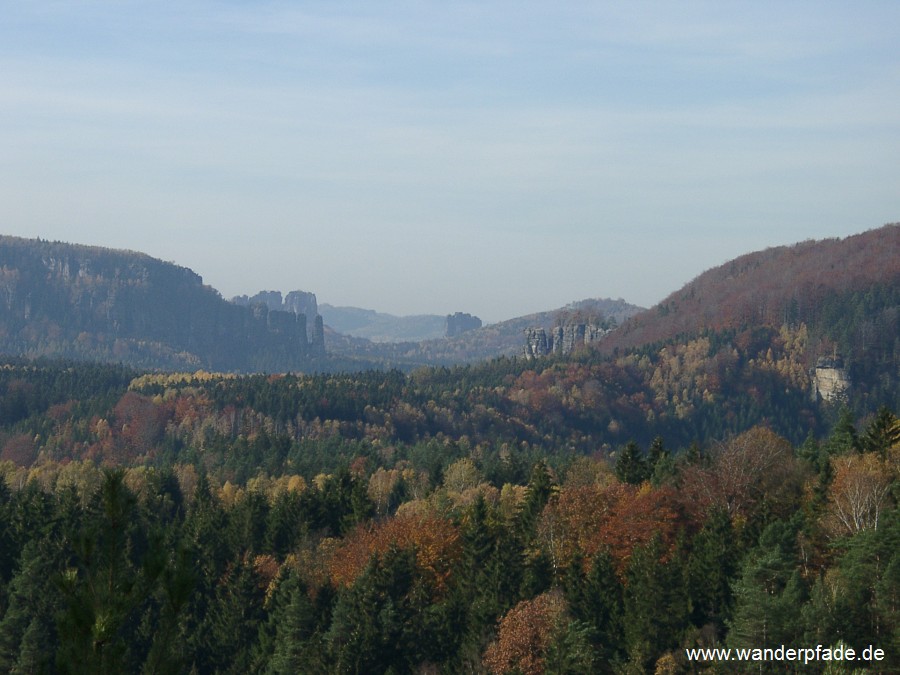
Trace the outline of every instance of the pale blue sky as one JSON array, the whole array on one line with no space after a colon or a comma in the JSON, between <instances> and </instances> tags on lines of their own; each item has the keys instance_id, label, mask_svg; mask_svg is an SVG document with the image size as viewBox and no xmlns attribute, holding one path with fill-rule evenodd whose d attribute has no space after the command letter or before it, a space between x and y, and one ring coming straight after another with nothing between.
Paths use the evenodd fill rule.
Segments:
<instances>
[{"instance_id":1,"label":"pale blue sky","mask_svg":"<svg viewBox=\"0 0 900 675\"><path fill-rule=\"evenodd\" d=\"M708 268L751 250L808 239L847 235L900 220L900 3L892 2L332 2L0 2L0 233L134 249L192 268L226 297L266 289L315 291L320 301L401 314L468 311L493 321L558 306L585 297L610 296L649 306Z\"/></svg>"}]
</instances>

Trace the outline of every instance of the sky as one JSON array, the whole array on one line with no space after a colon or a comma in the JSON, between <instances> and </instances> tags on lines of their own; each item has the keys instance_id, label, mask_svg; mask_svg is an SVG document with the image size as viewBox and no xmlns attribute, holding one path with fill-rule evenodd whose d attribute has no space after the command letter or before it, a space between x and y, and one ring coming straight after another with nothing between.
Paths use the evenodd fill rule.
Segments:
<instances>
[{"instance_id":1,"label":"sky","mask_svg":"<svg viewBox=\"0 0 900 675\"><path fill-rule=\"evenodd\" d=\"M587 297L612 297L649 307L705 270L749 251L811 239L842 237L900 220L900 3L889 1L626 2L268 2L0 1L0 233L141 251L192 269L226 298L264 290L312 290L320 302L369 308L400 315L468 311L489 322L555 308Z\"/></svg>"}]
</instances>

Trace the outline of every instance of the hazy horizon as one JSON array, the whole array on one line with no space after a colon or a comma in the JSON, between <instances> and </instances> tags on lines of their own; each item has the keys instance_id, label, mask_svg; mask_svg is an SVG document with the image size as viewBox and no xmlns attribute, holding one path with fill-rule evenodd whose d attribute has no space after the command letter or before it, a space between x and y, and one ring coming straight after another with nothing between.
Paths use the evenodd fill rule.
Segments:
<instances>
[{"instance_id":1,"label":"hazy horizon","mask_svg":"<svg viewBox=\"0 0 900 675\"><path fill-rule=\"evenodd\" d=\"M134 250L193 269L226 298L266 290L314 292L322 303L371 309L400 316L470 312L489 323L554 308L588 297L620 298L648 308L705 270L749 251L811 239L847 236L900 220L900 118L900 7L895 3L762 3L732 7L710 2L604 4L482 3L215 3L190 1L157 5L106 2L16 3L5 6L0 35L0 230L7 234Z\"/></svg>"}]
</instances>

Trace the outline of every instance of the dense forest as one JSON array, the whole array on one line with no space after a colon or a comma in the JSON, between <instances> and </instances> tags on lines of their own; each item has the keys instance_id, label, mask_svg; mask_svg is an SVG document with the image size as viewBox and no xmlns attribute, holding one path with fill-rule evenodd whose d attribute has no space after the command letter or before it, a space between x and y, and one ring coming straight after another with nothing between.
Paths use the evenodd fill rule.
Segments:
<instances>
[{"instance_id":1,"label":"dense forest","mask_svg":"<svg viewBox=\"0 0 900 675\"><path fill-rule=\"evenodd\" d=\"M236 375L143 373L118 366L7 359L0 371L0 669L7 672L146 673L306 672L390 673L605 673L795 672L896 672L900 666L900 427L893 406L855 407L852 400L813 404L801 383L795 391L784 384L809 375L790 361L800 335L785 328L782 333L718 333L607 358L592 352L539 362L509 359L459 368L320 375ZM851 664L745 664L687 661L685 648L777 646L783 644L882 648L884 661Z\"/></svg>"}]
</instances>

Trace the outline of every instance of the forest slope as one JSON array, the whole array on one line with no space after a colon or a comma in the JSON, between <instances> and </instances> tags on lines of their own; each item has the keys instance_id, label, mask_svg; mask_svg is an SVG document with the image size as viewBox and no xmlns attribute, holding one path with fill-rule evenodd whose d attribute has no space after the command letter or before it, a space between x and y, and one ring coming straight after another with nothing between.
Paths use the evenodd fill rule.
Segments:
<instances>
[{"instance_id":1,"label":"forest slope","mask_svg":"<svg viewBox=\"0 0 900 675\"><path fill-rule=\"evenodd\" d=\"M631 318L603 342L605 349L630 348L671 339L681 335L694 335L703 330L743 329L749 326L813 325L822 327L826 333L840 319L829 310L835 299L858 293L871 294L881 292L893 293L900 282L900 224L888 225L846 238L804 242L789 246L775 247L744 255L703 273L655 306ZM871 323L879 317L865 317Z\"/></svg>"}]
</instances>

